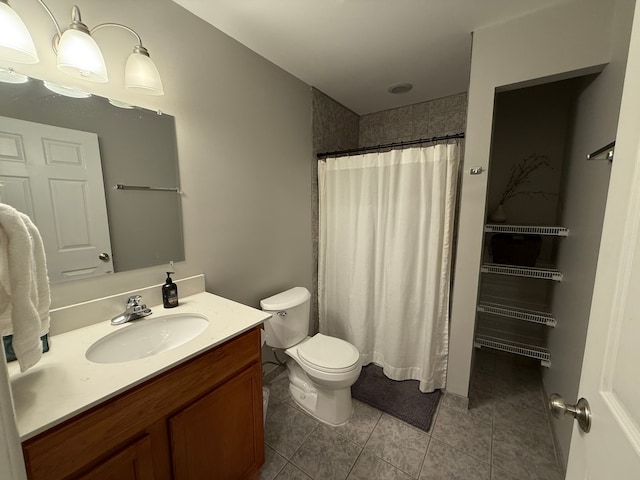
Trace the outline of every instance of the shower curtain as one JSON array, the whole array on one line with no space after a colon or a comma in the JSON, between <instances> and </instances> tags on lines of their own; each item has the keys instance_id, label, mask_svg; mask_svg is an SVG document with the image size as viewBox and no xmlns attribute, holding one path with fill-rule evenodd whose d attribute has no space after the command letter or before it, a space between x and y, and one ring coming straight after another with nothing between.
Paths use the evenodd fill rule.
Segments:
<instances>
[{"instance_id":1,"label":"shower curtain","mask_svg":"<svg viewBox=\"0 0 640 480\"><path fill-rule=\"evenodd\" d=\"M422 393L445 387L448 346L450 273L459 148L456 143L328 159L318 162L319 195L319 267L318 290L320 332L349 341L359 349L363 365L373 362L383 367L386 376L395 380L416 379Z\"/></svg>"}]
</instances>

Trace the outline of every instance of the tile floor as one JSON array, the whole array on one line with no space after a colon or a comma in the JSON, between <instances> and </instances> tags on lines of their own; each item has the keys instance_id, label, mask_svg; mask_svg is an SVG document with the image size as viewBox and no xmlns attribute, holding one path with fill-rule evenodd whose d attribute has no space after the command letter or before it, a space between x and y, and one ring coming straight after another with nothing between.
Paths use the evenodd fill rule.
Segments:
<instances>
[{"instance_id":1,"label":"tile floor","mask_svg":"<svg viewBox=\"0 0 640 480\"><path fill-rule=\"evenodd\" d=\"M429 433L419 430L361 402L355 401L355 413L347 425L335 428L322 424L295 406L287 391L288 382L285 371L269 384L270 394L265 431L265 464L261 472L261 480L408 480L412 479L515 480L562 480L564 475L557 462L540 382L539 362L482 348L478 353L472 376L469 411L456 406L455 397L443 396Z\"/></svg>"}]
</instances>

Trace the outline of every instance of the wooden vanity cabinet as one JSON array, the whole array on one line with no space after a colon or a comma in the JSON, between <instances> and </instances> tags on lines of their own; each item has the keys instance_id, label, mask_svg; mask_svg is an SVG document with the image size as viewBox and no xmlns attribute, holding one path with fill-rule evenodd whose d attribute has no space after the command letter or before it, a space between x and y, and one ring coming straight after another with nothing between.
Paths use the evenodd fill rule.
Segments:
<instances>
[{"instance_id":1,"label":"wooden vanity cabinet","mask_svg":"<svg viewBox=\"0 0 640 480\"><path fill-rule=\"evenodd\" d=\"M257 327L97 406L23 443L23 449L29 480L77 479L82 480L165 480L240 479L257 478L264 459L264 439L262 407L260 331Z\"/></svg>"}]
</instances>

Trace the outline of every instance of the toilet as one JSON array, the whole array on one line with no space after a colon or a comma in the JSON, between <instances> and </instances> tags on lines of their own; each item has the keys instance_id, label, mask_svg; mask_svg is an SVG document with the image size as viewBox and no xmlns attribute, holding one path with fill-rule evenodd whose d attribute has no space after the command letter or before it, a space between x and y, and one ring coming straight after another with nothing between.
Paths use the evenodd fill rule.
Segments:
<instances>
[{"instance_id":1,"label":"toilet","mask_svg":"<svg viewBox=\"0 0 640 480\"><path fill-rule=\"evenodd\" d=\"M273 315L264 322L265 343L271 347L285 349L285 353L290 357L287 362L290 394L296 403L316 419L333 426L341 425L347 422L353 413L351 387L359 377L362 368L359 350L347 341L318 333L309 337L309 323L310 293L305 287L295 287L260 301L261 309Z\"/></svg>"}]
</instances>

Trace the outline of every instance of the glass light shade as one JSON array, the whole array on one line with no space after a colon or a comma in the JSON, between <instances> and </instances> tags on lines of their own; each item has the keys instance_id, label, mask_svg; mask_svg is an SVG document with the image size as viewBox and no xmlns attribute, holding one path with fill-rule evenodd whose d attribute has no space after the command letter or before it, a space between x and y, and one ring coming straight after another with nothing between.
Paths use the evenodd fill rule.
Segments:
<instances>
[{"instance_id":1,"label":"glass light shade","mask_svg":"<svg viewBox=\"0 0 640 480\"><path fill-rule=\"evenodd\" d=\"M91 97L91 94L78 89L69 87L62 85L50 82L44 81L43 83L45 87L49 90L53 92L67 97L74 98L87 98Z\"/></svg>"},{"instance_id":2,"label":"glass light shade","mask_svg":"<svg viewBox=\"0 0 640 480\"><path fill-rule=\"evenodd\" d=\"M120 101L112 99L109 99L109 103L114 106L119 108L126 109L133 109L134 107L133 105Z\"/></svg>"},{"instance_id":3,"label":"glass light shade","mask_svg":"<svg viewBox=\"0 0 640 480\"><path fill-rule=\"evenodd\" d=\"M30 64L36 63L39 61L32 38L24 23L14 10L6 3L0 1L0 59L8 61Z\"/></svg>"},{"instance_id":4,"label":"glass light shade","mask_svg":"<svg viewBox=\"0 0 640 480\"><path fill-rule=\"evenodd\" d=\"M152 95L163 95L164 93L161 79L157 69L151 58L141 53L133 52L127 59L125 70L125 86L140 93Z\"/></svg>"},{"instance_id":5,"label":"glass light shade","mask_svg":"<svg viewBox=\"0 0 640 480\"><path fill-rule=\"evenodd\" d=\"M104 83L108 81L106 66L103 56L97 44L90 35L81 31L73 29L67 29L62 35L57 46L58 51L57 56L57 65L60 70L74 77L81 78L85 80Z\"/></svg>"},{"instance_id":6,"label":"glass light shade","mask_svg":"<svg viewBox=\"0 0 640 480\"><path fill-rule=\"evenodd\" d=\"M6 69L0 68L0 82L8 83L13 84L19 84L28 82L28 78L25 74L20 74L11 69Z\"/></svg>"}]
</instances>

